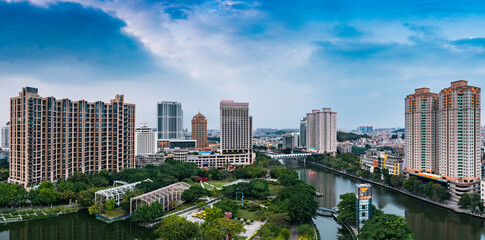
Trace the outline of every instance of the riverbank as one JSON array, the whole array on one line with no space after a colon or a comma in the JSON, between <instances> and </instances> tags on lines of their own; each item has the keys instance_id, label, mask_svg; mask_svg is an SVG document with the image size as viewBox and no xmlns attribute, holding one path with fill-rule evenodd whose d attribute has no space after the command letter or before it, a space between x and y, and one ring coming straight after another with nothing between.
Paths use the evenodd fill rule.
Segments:
<instances>
[{"instance_id":1,"label":"riverbank","mask_svg":"<svg viewBox=\"0 0 485 240\"><path fill-rule=\"evenodd\" d=\"M59 206L47 207L40 208L36 208L30 207L32 208L10 209L4 209L0 210L0 223L5 223L20 222L24 221L41 219L55 217L62 215L74 213L78 212L80 208L76 206L64 205Z\"/></svg>"},{"instance_id":2,"label":"riverbank","mask_svg":"<svg viewBox=\"0 0 485 240\"><path fill-rule=\"evenodd\" d=\"M306 163L326 169L352 178L363 181L383 187L408 196L417 199L421 200L439 207L447 209L455 212L455 213L467 215L472 216L478 218L485 219L485 214L476 214L466 210L461 209L456 205L445 204L437 202L411 193L404 190L393 187L381 182L376 181L369 179L364 178L360 176L352 174L342 170L335 169L331 167L325 165L307 161L304 163Z\"/></svg>"}]
</instances>

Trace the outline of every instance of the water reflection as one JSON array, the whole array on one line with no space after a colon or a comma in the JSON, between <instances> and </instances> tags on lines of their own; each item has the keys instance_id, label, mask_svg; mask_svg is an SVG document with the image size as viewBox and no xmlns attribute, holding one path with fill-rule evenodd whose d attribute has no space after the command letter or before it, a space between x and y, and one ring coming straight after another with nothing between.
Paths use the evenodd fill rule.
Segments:
<instances>
[{"instance_id":1,"label":"water reflection","mask_svg":"<svg viewBox=\"0 0 485 240\"><path fill-rule=\"evenodd\" d=\"M156 237L151 230L142 228L128 222L120 222L109 224L105 224L94 219L94 217L89 215L85 209L77 213L56 217L44 219L0 225L0 239L20 240L29 239L51 240L58 239L75 239L91 240L104 239L155 239Z\"/></svg>"},{"instance_id":2,"label":"water reflection","mask_svg":"<svg viewBox=\"0 0 485 240\"><path fill-rule=\"evenodd\" d=\"M481 239L485 239L485 221L481 219L465 215L457 214L452 211L435 206L407 196L391 190L377 186L373 186L373 202L377 208L382 210L387 213L395 214L406 217L411 228L418 240L423 239L427 240L436 239L444 240L465 239L476 240ZM320 205L329 208L335 207L339 201L339 195L349 192L355 192L355 184L363 182L342 176L327 170L303 164L293 160L283 160L284 165L298 171L300 178L313 185L319 191L324 193L324 197L316 198ZM346 239L347 235L339 235L340 230L345 232L345 229L341 229L331 218L323 224L318 224L318 218L316 224L321 234L324 239ZM334 222L334 225L329 223Z\"/></svg>"}]
</instances>

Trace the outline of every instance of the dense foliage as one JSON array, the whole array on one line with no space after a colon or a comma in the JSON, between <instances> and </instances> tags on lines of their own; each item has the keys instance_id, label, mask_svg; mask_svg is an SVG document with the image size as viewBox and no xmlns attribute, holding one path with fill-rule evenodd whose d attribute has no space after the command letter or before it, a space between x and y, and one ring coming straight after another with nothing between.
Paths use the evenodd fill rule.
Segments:
<instances>
[{"instance_id":1,"label":"dense foliage","mask_svg":"<svg viewBox=\"0 0 485 240\"><path fill-rule=\"evenodd\" d=\"M131 216L132 216L131 220L134 222L144 222L157 218L161 217L164 215L163 206L161 203L157 202L153 202L152 204L148 205L144 205L139 207L133 212Z\"/></svg>"},{"instance_id":2,"label":"dense foliage","mask_svg":"<svg viewBox=\"0 0 485 240\"><path fill-rule=\"evenodd\" d=\"M482 211L484 210L483 204L481 202L480 195L479 197L478 193L473 193L469 194L464 192L458 202L458 205L463 208L468 208L472 211L476 211L478 206L481 212Z\"/></svg>"},{"instance_id":3,"label":"dense foliage","mask_svg":"<svg viewBox=\"0 0 485 240\"><path fill-rule=\"evenodd\" d=\"M411 177L403 182L403 188L410 192L411 192L418 195L423 195L435 201L439 201L441 202L447 200L449 197L449 195L444 187L439 184L430 182L426 184L417 178L413 176L411 176Z\"/></svg>"},{"instance_id":4,"label":"dense foliage","mask_svg":"<svg viewBox=\"0 0 485 240\"><path fill-rule=\"evenodd\" d=\"M164 218L162 221L159 228L154 232L163 240L184 240L193 239L197 237L200 233L198 225L187 220L185 218L174 215Z\"/></svg>"},{"instance_id":5,"label":"dense foliage","mask_svg":"<svg viewBox=\"0 0 485 240\"><path fill-rule=\"evenodd\" d=\"M207 196L209 195L209 191L205 189L200 186L193 186L186 190L182 193L182 200L183 200L187 203L192 203L197 201L200 197Z\"/></svg>"},{"instance_id":6,"label":"dense foliage","mask_svg":"<svg viewBox=\"0 0 485 240\"><path fill-rule=\"evenodd\" d=\"M214 204L214 206L222 210L223 213L227 212L231 212L234 215L240 207L239 206L234 200L228 199L224 199Z\"/></svg>"},{"instance_id":7,"label":"dense foliage","mask_svg":"<svg viewBox=\"0 0 485 240\"><path fill-rule=\"evenodd\" d=\"M371 138L369 135L365 134L357 134L353 133L343 132L338 131L337 134L337 140L338 142L342 142L349 141L358 140L362 138Z\"/></svg>"},{"instance_id":8,"label":"dense foliage","mask_svg":"<svg viewBox=\"0 0 485 240\"><path fill-rule=\"evenodd\" d=\"M269 187L267 181L262 179L254 179L249 182L250 183L243 182L231 185L223 188L222 193L225 197L231 198L235 198L236 196L236 192L241 192L243 193L245 198L265 199L269 196L270 192L269 191Z\"/></svg>"},{"instance_id":9,"label":"dense foliage","mask_svg":"<svg viewBox=\"0 0 485 240\"><path fill-rule=\"evenodd\" d=\"M387 240L391 239L398 240L410 240L414 239L413 234L407 223L405 218L403 217L392 214L381 214L383 215L374 216L369 220L365 222L358 236L359 239L366 240Z\"/></svg>"}]
</instances>

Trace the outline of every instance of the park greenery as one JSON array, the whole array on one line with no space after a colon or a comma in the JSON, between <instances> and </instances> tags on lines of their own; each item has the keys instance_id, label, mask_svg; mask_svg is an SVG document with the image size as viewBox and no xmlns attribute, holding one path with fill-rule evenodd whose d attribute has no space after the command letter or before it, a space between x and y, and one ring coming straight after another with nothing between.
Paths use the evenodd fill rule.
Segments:
<instances>
[{"instance_id":1,"label":"park greenery","mask_svg":"<svg viewBox=\"0 0 485 240\"><path fill-rule=\"evenodd\" d=\"M354 133L342 132L338 131L337 134L337 141L340 142L351 141L358 140L362 138L371 138L369 135L365 134L358 134Z\"/></svg>"},{"instance_id":2,"label":"park greenery","mask_svg":"<svg viewBox=\"0 0 485 240\"><path fill-rule=\"evenodd\" d=\"M360 168L360 158L350 153L343 153L345 154L340 154L335 157L327 156L315 155L307 157L307 161L313 162L327 166L337 170L341 170L351 174L359 176L363 178L384 183L392 187L399 189L403 189L411 193L422 197L426 197L434 201L441 202L448 200L450 196L447 192L445 187L437 183L430 182L426 183L413 176L412 176L405 180L403 175L391 175L387 169L374 168L374 172L372 173L368 170Z\"/></svg>"},{"instance_id":3,"label":"park greenery","mask_svg":"<svg viewBox=\"0 0 485 240\"><path fill-rule=\"evenodd\" d=\"M358 236L359 239L368 240L383 240L388 239L403 240L414 239L412 232L407 224L406 219L403 217L392 214L386 214L372 205L372 218L366 221ZM354 193L348 193L340 195L341 200L338 204L338 220L349 225L356 225L356 197Z\"/></svg>"},{"instance_id":4,"label":"park greenery","mask_svg":"<svg viewBox=\"0 0 485 240\"><path fill-rule=\"evenodd\" d=\"M472 211L474 212L477 211L477 207L480 211L484 212L484 207L481 201L480 197L478 193L473 193L469 194L464 192L458 202L458 205L462 208L467 208Z\"/></svg>"}]
</instances>

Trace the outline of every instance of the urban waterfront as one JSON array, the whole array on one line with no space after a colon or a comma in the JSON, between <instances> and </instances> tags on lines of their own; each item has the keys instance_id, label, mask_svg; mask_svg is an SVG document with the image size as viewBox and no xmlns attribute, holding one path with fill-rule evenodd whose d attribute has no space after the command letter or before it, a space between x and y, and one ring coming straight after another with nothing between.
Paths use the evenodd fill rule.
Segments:
<instances>
[{"instance_id":1,"label":"urban waterfront","mask_svg":"<svg viewBox=\"0 0 485 240\"><path fill-rule=\"evenodd\" d=\"M385 188L373 185L373 203L377 208L382 210L386 213L396 214L405 217L417 240L427 240L438 239L443 240L466 239L474 240L479 239L485 239L485 222L481 219L456 213L396 192ZM364 182L343 176L328 170L309 165L305 165L295 160L283 160L284 166L297 170L301 179L312 185L319 191L325 194L322 198L316 198L320 206L331 208L336 207L339 201L339 195L349 192L355 192L355 184ZM352 239L349 233L343 227L339 225L331 218L317 217L315 223L320 232L322 239L336 239L343 240Z\"/></svg>"}]
</instances>

